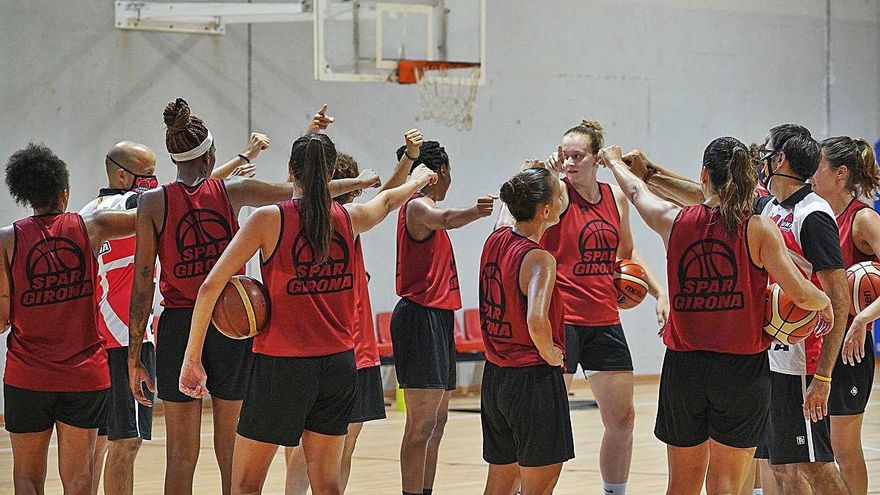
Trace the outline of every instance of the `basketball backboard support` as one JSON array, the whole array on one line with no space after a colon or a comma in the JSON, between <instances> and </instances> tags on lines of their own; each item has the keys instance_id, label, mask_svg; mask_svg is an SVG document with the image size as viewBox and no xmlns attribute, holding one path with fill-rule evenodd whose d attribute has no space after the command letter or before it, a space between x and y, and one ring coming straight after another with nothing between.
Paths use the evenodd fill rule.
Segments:
<instances>
[{"instance_id":1,"label":"basketball backboard support","mask_svg":"<svg viewBox=\"0 0 880 495\"><path fill-rule=\"evenodd\" d=\"M315 78L322 81L373 82L396 82L399 60L410 60L471 63L480 65L479 83L485 82L485 54L486 0L314 0ZM457 74L450 70L446 77L456 78Z\"/></svg>"}]
</instances>

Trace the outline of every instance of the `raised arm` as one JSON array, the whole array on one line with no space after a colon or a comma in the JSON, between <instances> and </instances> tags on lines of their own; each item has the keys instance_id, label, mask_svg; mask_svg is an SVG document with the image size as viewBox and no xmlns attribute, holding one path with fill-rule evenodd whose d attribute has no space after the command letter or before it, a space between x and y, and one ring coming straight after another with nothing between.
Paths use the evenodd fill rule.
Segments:
<instances>
[{"instance_id":1,"label":"raised arm","mask_svg":"<svg viewBox=\"0 0 880 495\"><path fill-rule=\"evenodd\" d=\"M121 211L107 210L97 210L84 216L83 220L87 230L92 248L97 252L104 241L126 237L133 235L136 229L136 210Z\"/></svg>"},{"instance_id":2,"label":"raised arm","mask_svg":"<svg viewBox=\"0 0 880 495\"><path fill-rule=\"evenodd\" d=\"M392 174L380 188L380 192L389 189L397 187L405 182L414 161L413 157L418 158L423 140L423 136L418 129L411 129L405 133L404 137L406 149L397 164Z\"/></svg>"},{"instance_id":3,"label":"raised arm","mask_svg":"<svg viewBox=\"0 0 880 495\"><path fill-rule=\"evenodd\" d=\"M139 198L136 221L136 244L129 319L129 346L128 361L129 385L136 400L147 407L153 405L142 392L142 383L146 383L149 390L156 391L150 376L140 360L143 337L152 308L155 287L154 276L157 253L158 236L164 221L164 190L160 188L143 193Z\"/></svg>"},{"instance_id":4,"label":"raised arm","mask_svg":"<svg viewBox=\"0 0 880 495\"><path fill-rule=\"evenodd\" d=\"M261 248L266 252L274 250L281 224L280 209L274 206L268 206L257 209L249 216L216 263L199 289L193 312L190 331L179 381L180 392L195 398L200 398L207 393L206 382L207 376L201 362L204 343L215 305L222 291L233 275Z\"/></svg>"},{"instance_id":5,"label":"raised arm","mask_svg":"<svg viewBox=\"0 0 880 495\"><path fill-rule=\"evenodd\" d=\"M626 197L636 208L640 215L649 227L660 235L666 245L668 244L669 236L674 222L680 210L675 205L656 196L648 189L644 182L633 174L622 160L620 148L616 146L610 146L600 150L599 156L603 164L611 170L623 193Z\"/></svg>"},{"instance_id":6,"label":"raised arm","mask_svg":"<svg viewBox=\"0 0 880 495\"><path fill-rule=\"evenodd\" d=\"M353 234L356 236L371 229L385 218L391 212L397 209L414 193L427 185L434 183L437 179L437 174L433 172L424 165L420 165L410 174L410 178L407 182L392 189L385 190L369 201L361 204L357 203L350 203L345 206L351 218Z\"/></svg>"},{"instance_id":7,"label":"raised arm","mask_svg":"<svg viewBox=\"0 0 880 495\"><path fill-rule=\"evenodd\" d=\"M224 179L231 176L254 177L256 168L252 162L266 149L269 147L270 141L268 137L264 134L253 132L250 136L248 144L244 151L224 164L214 169L211 174L212 178Z\"/></svg>"},{"instance_id":8,"label":"raised arm","mask_svg":"<svg viewBox=\"0 0 880 495\"><path fill-rule=\"evenodd\" d=\"M868 326L880 317L880 298L855 316L845 336L841 352L844 363L855 365L865 358L865 342ZM852 227L854 241L857 248L866 253L880 254L880 215L872 209L864 208L856 213Z\"/></svg>"},{"instance_id":9,"label":"raised arm","mask_svg":"<svg viewBox=\"0 0 880 495\"><path fill-rule=\"evenodd\" d=\"M553 289L556 283L556 261L551 254L543 250L535 249L524 255L518 281L521 291L527 295L527 324L531 338L543 359L552 366L562 366L564 362L562 350L555 345L552 338L553 331L552 324L549 319L549 309L552 298Z\"/></svg>"},{"instance_id":10,"label":"raised arm","mask_svg":"<svg viewBox=\"0 0 880 495\"><path fill-rule=\"evenodd\" d=\"M631 171L644 182L654 194L679 206L684 206L700 204L705 200L700 184L692 180L668 170L652 162L640 150L633 150L622 157L623 161L629 166Z\"/></svg>"}]
</instances>

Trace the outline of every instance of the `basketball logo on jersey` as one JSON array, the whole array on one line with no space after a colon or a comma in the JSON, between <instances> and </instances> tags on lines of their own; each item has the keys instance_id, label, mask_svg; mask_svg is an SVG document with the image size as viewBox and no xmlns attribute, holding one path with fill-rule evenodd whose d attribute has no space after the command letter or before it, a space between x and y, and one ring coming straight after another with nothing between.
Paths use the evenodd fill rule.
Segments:
<instances>
[{"instance_id":1,"label":"basketball logo on jersey","mask_svg":"<svg viewBox=\"0 0 880 495\"><path fill-rule=\"evenodd\" d=\"M350 265L350 252L345 240L339 233L334 231L332 236L327 260L322 263L315 263L313 248L302 232L296 238L293 244L292 258L296 276L288 281L287 288L288 294L293 296L300 295L333 293L353 288L353 276L349 269Z\"/></svg>"},{"instance_id":2,"label":"basketball logo on jersey","mask_svg":"<svg viewBox=\"0 0 880 495\"><path fill-rule=\"evenodd\" d=\"M701 239L690 245L680 259L678 268L679 292L674 295L672 303L675 310L686 312L706 312L742 309L744 305L744 294L740 291L736 291L737 271L736 257L730 247L720 241L712 239Z\"/></svg>"},{"instance_id":3,"label":"basketball logo on jersey","mask_svg":"<svg viewBox=\"0 0 880 495\"><path fill-rule=\"evenodd\" d=\"M195 209L189 211L183 216L178 224L175 235L176 244L181 260L173 266L173 271L175 276L182 279L207 275L231 241L233 235L229 224L223 216L215 211L207 209Z\"/></svg>"},{"instance_id":4,"label":"basketball logo on jersey","mask_svg":"<svg viewBox=\"0 0 880 495\"><path fill-rule=\"evenodd\" d=\"M452 274L449 280L449 289L452 291L459 291L459 282L457 272L456 262L454 256L450 261L450 269Z\"/></svg>"},{"instance_id":5,"label":"basketball logo on jersey","mask_svg":"<svg viewBox=\"0 0 880 495\"><path fill-rule=\"evenodd\" d=\"M30 288L21 295L21 304L26 307L58 303L93 295L93 281L87 278L85 254L76 243L68 239L60 237L50 237L40 241L29 250L26 259L26 272Z\"/></svg>"},{"instance_id":6,"label":"basketball logo on jersey","mask_svg":"<svg viewBox=\"0 0 880 495\"><path fill-rule=\"evenodd\" d=\"M573 274L577 276L611 275L614 269L619 241L619 235L616 229L610 224L601 219L589 221L583 228L579 237L579 249L581 260L573 266Z\"/></svg>"},{"instance_id":7,"label":"basketball logo on jersey","mask_svg":"<svg viewBox=\"0 0 880 495\"><path fill-rule=\"evenodd\" d=\"M111 245L109 241L104 241L101 246L99 252L99 256L109 253L111 250Z\"/></svg>"},{"instance_id":8,"label":"basketball logo on jersey","mask_svg":"<svg viewBox=\"0 0 880 495\"><path fill-rule=\"evenodd\" d=\"M501 271L498 263L487 263L483 268L480 275L480 312L481 326L491 338L508 339L512 337L511 323L504 321L506 303L501 276Z\"/></svg>"}]
</instances>

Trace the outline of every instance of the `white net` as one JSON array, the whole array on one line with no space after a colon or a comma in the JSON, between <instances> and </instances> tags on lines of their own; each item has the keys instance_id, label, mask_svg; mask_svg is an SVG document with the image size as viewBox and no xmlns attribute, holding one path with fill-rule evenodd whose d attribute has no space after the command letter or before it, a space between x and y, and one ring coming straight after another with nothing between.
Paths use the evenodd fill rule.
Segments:
<instances>
[{"instance_id":1,"label":"white net","mask_svg":"<svg viewBox=\"0 0 880 495\"><path fill-rule=\"evenodd\" d=\"M421 106L423 118L437 121L460 130L471 130L473 121L473 110L481 73L479 65L474 67L454 69L453 71L445 70L427 70L418 72L418 86L421 98ZM448 72L454 72L457 77L450 77Z\"/></svg>"}]
</instances>

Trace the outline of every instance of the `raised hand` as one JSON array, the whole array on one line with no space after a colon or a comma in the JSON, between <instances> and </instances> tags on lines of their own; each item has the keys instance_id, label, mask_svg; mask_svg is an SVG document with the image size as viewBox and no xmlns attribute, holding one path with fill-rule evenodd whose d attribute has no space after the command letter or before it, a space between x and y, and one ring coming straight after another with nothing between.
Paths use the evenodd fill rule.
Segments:
<instances>
[{"instance_id":1,"label":"raised hand","mask_svg":"<svg viewBox=\"0 0 880 495\"><path fill-rule=\"evenodd\" d=\"M437 182L438 177L436 173L423 164L417 167L411 172L409 181L421 183L422 187L432 185Z\"/></svg>"},{"instance_id":2,"label":"raised hand","mask_svg":"<svg viewBox=\"0 0 880 495\"><path fill-rule=\"evenodd\" d=\"M477 199L475 207L479 217L484 217L492 215L494 207L494 201L499 198L494 195L487 195Z\"/></svg>"},{"instance_id":3,"label":"raised hand","mask_svg":"<svg viewBox=\"0 0 880 495\"><path fill-rule=\"evenodd\" d=\"M362 189L377 188L381 186L381 179L379 175L372 169L365 169L358 175L358 179L362 185Z\"/></svg>"},{"instance_id":4,"label":"raised hand","mask_svg":"<svg viewBox=\"0 0 880 495\"><path fill-rule=\"evenodd\" d=\"M248 160L252 161L256 159L264 150L268 148L270 144L270 140L267 135L261 133L253 132L250 136L248 144L245 150L242 154L247 157Z\"/></svg>"},{"instance_id":5,"label":"raised hand","mask_svg":"<svg viewBox=\"0 0 880 495\"><path fill-rule=\"evenodd\" d=\"M311 134L325 130L335 121L334 117L326 115L328 107L325 103L312 118L306 130L306 134Z\"/></svg>"},{"instance_id":6,"label":"raised hand","mask_svg":"<svg viewBox=\"0 0 880 495\"><path fill-rule=\"evenodd\" d=\"M556 173L556 174L560 174L564 172L564 166L566 159L565 155L561 146L558 146L555 153L551 153L546 162L546 168Z\"/></svg>"},{"instance_id":7,"label":"raised hand","mask_svg":"<svg viewBox=\"0 0 880 495\"><path fill-rule=\"evenodd\" d=\"M255 176L256 168L256 164L245 164L237 167L230 173L229 177L245 177L250 178Z\"/></svg>"},{"instance_id":8,"label":"raised hand","mask_svg":"<svg viewBox=\"0 0 880 495\"><path fill-rule=\"evenodd\" d=\"M411 129L404 134L406 148L405 153L409 159L418 158L420 151L420 147L423 141L423 134L417 129Z\"/></svg>"},{"instance_id":9,"label":"raised hand","mask_svg":"<svg viewBox=\"0 0 880 495\"><path fill-rule=\"evenodd\" d=\"M613 145L601 149L598 154L601 163L607 167L609 167L613 161L622 161L622 152L620 146Z\"/></svg>"}]
</instances>

